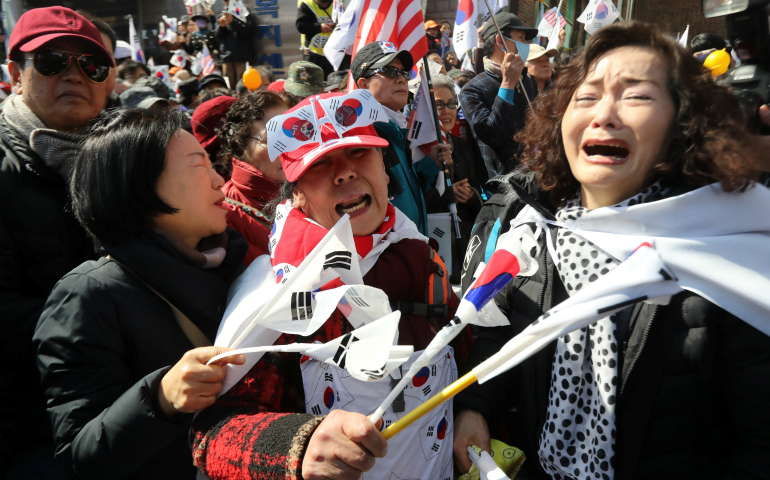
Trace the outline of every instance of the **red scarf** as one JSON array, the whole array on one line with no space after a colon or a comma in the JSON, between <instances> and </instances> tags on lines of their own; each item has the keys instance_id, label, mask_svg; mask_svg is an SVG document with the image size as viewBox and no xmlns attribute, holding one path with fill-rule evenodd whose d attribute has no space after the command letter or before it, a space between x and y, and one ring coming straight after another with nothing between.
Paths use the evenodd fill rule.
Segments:
<instances>
[{"instance_id":1,"label":"red scarf","mask_svg":"<svg viewBox=\"0 0 770 480\"><path fill-rule=\"evenodd\" d=\"M238 201L262 211L267 203L278 196L281 184L270 179L253 166L245 162L232 158L232 176L223 189L223 193L230 198Z\"/></svg>"}]
</instances>

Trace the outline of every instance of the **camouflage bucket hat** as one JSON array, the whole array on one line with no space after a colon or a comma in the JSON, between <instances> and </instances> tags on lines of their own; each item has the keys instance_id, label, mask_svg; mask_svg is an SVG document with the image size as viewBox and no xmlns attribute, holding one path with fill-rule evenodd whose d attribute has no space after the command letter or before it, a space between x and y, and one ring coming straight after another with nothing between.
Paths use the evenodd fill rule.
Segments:
<instances>
[{"instance_id":1,"label":"camouflage bucket hat","mask_svg":"<svg viewBox=\"0 0 770 480\"><path fill-rule=\"evenodd\" d=\"M324 92L324 73L322 69L313 63L305 61L300 61L290 64L288 78L284 84L285 91L303 98Z\"/></svg>"}]
</instances>

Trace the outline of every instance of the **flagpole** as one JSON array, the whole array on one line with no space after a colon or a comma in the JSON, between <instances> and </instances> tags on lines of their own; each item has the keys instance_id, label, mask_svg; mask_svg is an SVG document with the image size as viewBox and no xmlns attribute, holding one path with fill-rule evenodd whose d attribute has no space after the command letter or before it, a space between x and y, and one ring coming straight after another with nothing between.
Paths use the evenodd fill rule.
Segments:
<instances>
[{"instance_id":1,"label":"flagpole","mask_svg":"<svg viewBox=\"0 0 770 480\"><path fill-rule=\"evenodd\" d=\"M459 218L457 212L455 195L452 186L452 182L449 167L446 162L442 162L445 183L446 187L445 191L446 199L452 217L452 221L454 225L456 239L460 239ZM427 54L423 58L423 63L425 71L429 94L429 98L433 114L434 126L436 130L437 140L439 145L443 143L442 133L439 122L438 115L432 82L430 75Z\"/></svg>"},{"instance_id":2,"label":"flagpole","mask_svg":"<svg viewBox=\"0 0 770 480\"><path fill-rule=\"evenodd\" d=\"M500 35L503 47L506 53L510 53L508 49L503 36L490 7L488 0L484 0L485 3L489 12L494 25L499 36ZM531 102L524 86L520 75L518 82L525 96L529 106L531 107ZM522 59L525 61L526 63L526 59Z\"/></svg>"}]
</instances>

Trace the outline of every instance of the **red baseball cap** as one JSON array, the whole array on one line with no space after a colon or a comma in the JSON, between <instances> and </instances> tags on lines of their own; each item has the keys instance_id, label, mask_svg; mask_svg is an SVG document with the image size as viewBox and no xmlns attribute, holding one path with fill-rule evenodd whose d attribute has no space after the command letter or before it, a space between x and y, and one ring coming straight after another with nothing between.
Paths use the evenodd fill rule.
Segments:
<instances>
[{"instance_id":1,"label":"red baseball cap","mask_svg":"<svg viewBox=\"0 0 770 480\"><path fill-rule=\"evenodd\" d=\"M63 37L78 38L86 40L95 46L109 58L111 65L115 66L114 60L103 44L99 31L91 22L81 15L68 8L56 6L55 7L37 8L25 12L19 19L13 29L9 42L9 58L19 51L26 52L32 52L52 40Z\"/></svg>"},{"instance_id":2,"label":"red baseball cap","mask_svg":"<svg viewBox=\"0 0 770 480\"><path fill-rule=\"evenodd\" d=\"M378 136L376 131L372 124L349 129L340 137L333 125L329 122L321 123L320 129L321 143L309 141L298 148L280 154L279 158L288 182L295 182L318 160L330 153L343 148L368 147L385 147L389 145L388 141ZM310 96L283 114L288 116L310 105L315 105L317 118L321 119L327 115L318 101L338 96L349 95L344 93L329 93Z\"/></svg>"}]
</instances>

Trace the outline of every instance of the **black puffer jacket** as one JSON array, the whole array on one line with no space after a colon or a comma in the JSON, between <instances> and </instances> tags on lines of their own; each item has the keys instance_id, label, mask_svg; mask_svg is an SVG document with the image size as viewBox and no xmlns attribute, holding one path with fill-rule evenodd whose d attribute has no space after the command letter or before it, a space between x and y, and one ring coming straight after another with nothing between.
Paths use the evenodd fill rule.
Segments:
<instances>
[{"instance_id":1,"label":"black puffer jacket","mask_svg":"<svg viewBox=\"0 0 770 480\"><path fill-rule=\"evenodd\" d=\"M81 479L194 479L196 474L187 438L192 415L182 414L169 421L156 404L157 387L163 376L193 345L177 322L169 305L146 285L152 286L187 316L210 339L214 338L222 316L230 283L243 268L242 261L248 246L239 233L228 230L230 236L226 258L220 267L205 270L188 263L165 238L153 233L105 249L121 266L106 257L83 264L62 278L49 297L34 336L41 379L54 432L57 459Z\"/></svg>"},{"instance_id":2,"label":"black puffer jacket","mask_svg":"<svg viewBox=\"0 0 770 480\"><path fill-rule=\"evenodd\" d=\"M214 32L215 37L218 42L219 56L221 62L247 62L256 63L256 59L253 51L253 38L256 34L256 27L253 19L251 15L248 15L245 22L234 16L231 23L223 27L217 23Z\"/></svg>"},{"instance_id":3,"label":"black puffer jacket","mask_svg":"<svg viewBox=\"0 0 770 480\"><path fill-rule=\"evenodd\" d=\"M717 306L690 292L681 292L666 307L637 303L631 316L630 333L619 352L621 379L616 417L617 430L615 480L644 479L766 479L770 468L770 338ZM505 422L512 444L523 449L528 459L520 478L548 479L538 461L539 438L545 422L555 346L554 342L518 367L482 385L475 385L455 398L455 412L470 408L482 413L493 428L501 419ZM538 273L530 278L517 278L494 299L511 322L511 326L480 330L473 353L463 369L469 370L499 350L502 345L543 313L568 297L547 251L544 247ZM469 275L494 247L494 241L486 243L500 218L499 235L508 230L510 220L525 204L519 197L502 193L493 196L484 206L478 218L464 272L464 287ZM537 203L553 213L553 208L538 189L533 174L514 178Z\"/></svg>"},{"instance_id":4,"label":"black puffer jacket","mask_svg":"<svg viewBox=\"0 0 770 480\"><path fill-rule=\"evenodd\" d=\"M6 124L4 116L0 115L0 350L6 358L13 359L14 368L4 368L0 375L0 478L4 468L18 452L51 446L51 434L37 372L32 336L45 300L61 277L84 261L97 257L92 242L67 207L69 202L66 181L29 148L29 138L20 138L11 133Z\"/></svg>"}]
</instances>

